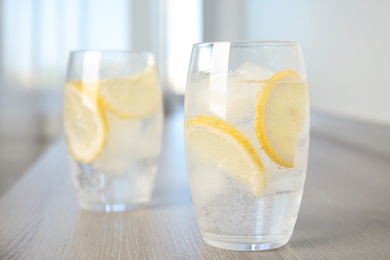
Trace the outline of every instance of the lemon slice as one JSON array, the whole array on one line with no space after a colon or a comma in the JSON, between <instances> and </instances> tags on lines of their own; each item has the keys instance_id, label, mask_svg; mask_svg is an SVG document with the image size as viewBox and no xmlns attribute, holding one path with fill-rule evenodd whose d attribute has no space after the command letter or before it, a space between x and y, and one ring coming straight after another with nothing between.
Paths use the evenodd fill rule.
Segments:
<instances>
[{"instance_id":1,"label":"lemon slice","mask_svg":"<svg viewBox=\"0 0 390 260\"><path fill-rule=\"evenodd\" d=\"M246 185L257 198L260 198L265 188L265 176L264 169L260 160L250 142L234 127L223 121L211 116L197 116L196 118L187 122L185 126L186 137L188 145L203 159L207 160L212 163L217 165L223 170Z\"/></svg>"},{"instance_id":2,"label":"lemon slice","mask_svg":"<svg viewBox=\"0 0 390 260\"><path fill-rule=\"evenodd\" d=\"M87 82L77 81L73 81L68 83L67 84L72 86L80 91L82 95L88 96L88 97L91 101L95 101L98 100L98 83L96 82Z\"/></svg>"},{"instance_id":3,"label":"lemon slice","mask_svg":"<svg viewBox=\"0 0 390 260\"><path fill-rule=\"evenodd\" d=\"M78 162L89 163L99 156L105 145L107 133L107 126L104 114L99 107L97 100L93 100L89 96L82 93L83 85L79 82L66 83L65 91L64 110L64 130L69 152Z\"/></svg>"},{"instance_id":4,"label":"lemon slice","mask_svg":"<svg viewBox=\"0 0 390 260\"><path fill-rule=\"evenodd\" d=\"M258 99L255 108L255 132L264 150L272 160L282 166L289 168L294 168L295 152L304 121L307 115L308 95L306 84L300 80L299 75L295 72L291 70L283 70L272 77L258 95Z\"/></svg>"},{"instance_id":5,"label":"lemon slice","mask_svg":"<svg viewBox=\"0 0 390 260\"><path fill-rule=\"evenodd\" d=\"M161 90L158 78L156 67L153 65L148 67L143 71L128 77L107 79L99 81L99 99L105 108L120 117L125 118L139 118L147 116L157 110L161 102Z\"/></svg>"}]
</instances>

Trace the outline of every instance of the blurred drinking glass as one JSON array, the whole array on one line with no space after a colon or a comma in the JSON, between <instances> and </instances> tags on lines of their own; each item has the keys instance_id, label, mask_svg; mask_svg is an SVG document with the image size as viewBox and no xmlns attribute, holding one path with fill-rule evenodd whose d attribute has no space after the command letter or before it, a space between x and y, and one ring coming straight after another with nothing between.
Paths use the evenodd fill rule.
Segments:
<instances>
[{"instance_id":1,"label":"blurred drinking glass","mask_svg":"<svg viewBox=\"0 0 390 260\"><path fill-rule=\"evenodd\" d=\"M162 94L155 62L152 53L137 53L117 51L76 51L71 53L68 66L67 82L65 87L64 110L64 130L70 161L71 173L81 207L88 210L105 211L124 211L140 207L149 202L152 193L159 160L162 135L163 114L162 109Z\"/></svg>"}]
</instances>

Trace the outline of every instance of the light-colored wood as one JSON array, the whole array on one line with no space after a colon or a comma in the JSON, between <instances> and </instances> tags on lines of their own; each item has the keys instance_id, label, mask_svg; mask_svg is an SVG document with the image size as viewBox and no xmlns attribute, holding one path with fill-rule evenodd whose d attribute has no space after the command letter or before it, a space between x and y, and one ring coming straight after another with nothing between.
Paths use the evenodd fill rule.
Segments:
<instances>
[{"instance_id":1,"label":"light-colored wood","mask_svg":"<svg viewBox=\"0 0 390 260\"><path fill-rule=\"evenodd\" d=\"M320 131L312 131L308 172L303 201L293 237L287 245L279 249L261 252L240 252L223 250L206 245L198 232L188 186L185 166L182 127L182 116L179 112L167 119L161 164L151 205L147 208L125 213L98 213L79 210L69 173L64 143L61 138L48 150L0 200L0 259L390 259L390 159L388 154L370 150L358 143L339 140Z\"/></svg>"}]
</instances>

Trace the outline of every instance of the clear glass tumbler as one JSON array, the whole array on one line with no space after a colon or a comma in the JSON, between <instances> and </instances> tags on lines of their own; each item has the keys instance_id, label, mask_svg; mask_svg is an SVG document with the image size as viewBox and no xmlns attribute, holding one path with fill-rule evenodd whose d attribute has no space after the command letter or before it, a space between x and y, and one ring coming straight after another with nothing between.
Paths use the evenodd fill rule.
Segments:
<instances>
[{"instance_id":1,"label":"clear glass tumbler","mask_svg":"<svg viewBox=\"0 0 390 260\"><path fill-rule=\"evenodd\" d=\"M305 68L300 44L291 42L228 42L200 43L193 46L185 97L185 143L187 167L193 203L199 228L206 243L218 247L233 250L266 250L280 247L287 243L292 235L301 201L308 159L309 137L309 99Z\"/></svg>"},{"instance_id":2,"label":"clear glass tumbler","mask_svg":"<svg viewBox=\"0 0 390 260\"><path fill-rule=\"evenodd\" d=\"M163 122L162 101L162 94L155 62L152 53L138 53L119 51L76 51L71 53L68 66L68 71L64 94L64 132L69 155L71 173L81 208L90 210L103 211L123 211L140 207L147 203L150 199L152 192L160 154Z\"/></svg>"}]
</instances>

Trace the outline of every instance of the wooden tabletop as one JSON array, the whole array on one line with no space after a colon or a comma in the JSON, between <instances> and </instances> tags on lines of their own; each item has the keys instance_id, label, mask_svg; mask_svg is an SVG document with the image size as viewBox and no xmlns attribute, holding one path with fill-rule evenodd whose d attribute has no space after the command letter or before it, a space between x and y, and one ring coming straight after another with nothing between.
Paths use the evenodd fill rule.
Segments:
<instances>
[{"instance_id":1,"label":"wooden tabletop","mask_svg":"<svg viewBox=\"0 0 390 260\"><path fill-rule=\"evenodd\" d=\"M83 211L78 207L69 172L63 138L58 139L4 196L0 198L0 259L270 259L390 259L390 154L388 149L381 147L390 144L390 129L385 127L348 123L331 119L325 120L312 120L312 126L309 165L302 205L292 239L286 246L275 250L259 252L241 252L224 250L212 247L204 243L197 228L188 185L184 158L182 109L166 118L163 150L157 182L151 204L147 208L125 213L102 213Z\"/></svg>"}]
</instances>

